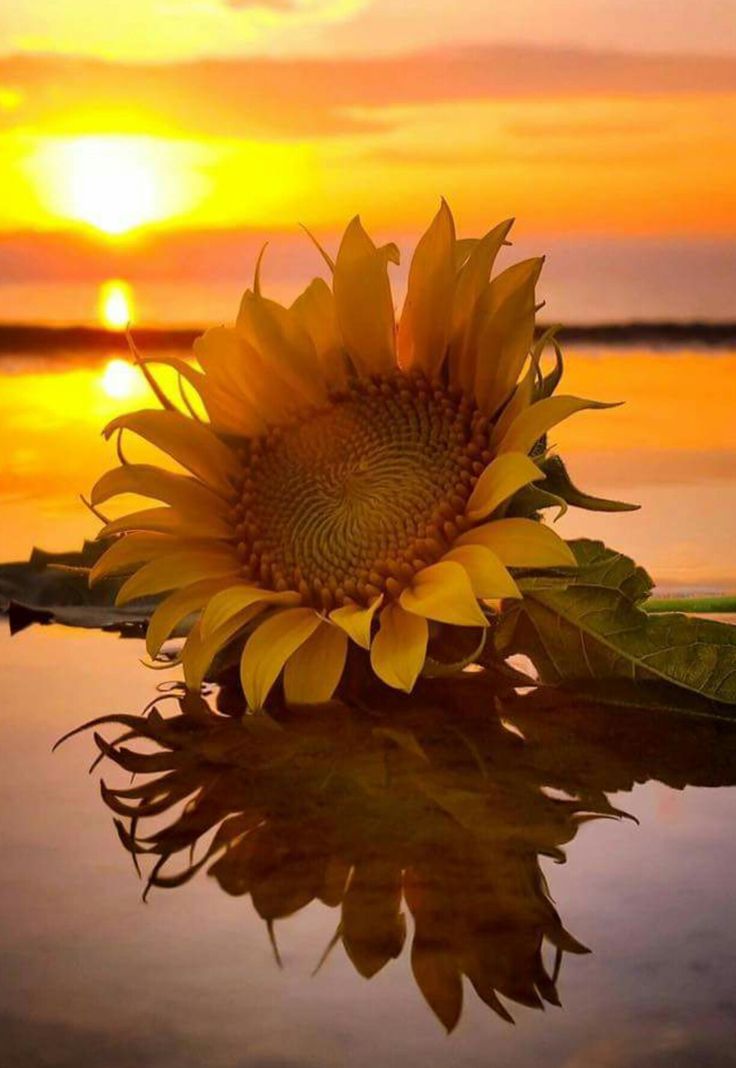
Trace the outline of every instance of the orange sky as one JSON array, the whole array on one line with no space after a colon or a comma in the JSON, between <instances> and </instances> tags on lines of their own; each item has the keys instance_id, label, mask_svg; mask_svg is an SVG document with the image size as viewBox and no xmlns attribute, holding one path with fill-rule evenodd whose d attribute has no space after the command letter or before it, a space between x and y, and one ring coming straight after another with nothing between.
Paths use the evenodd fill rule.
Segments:
<instances>
[{"instance_id":1,"label":"orange sky","mask_svg":"<svg viewBox=\"0 0 736 1068\"><path fill-rule=\"evenodd\" d=\"M146 229L310 226L333 229L359 210L373 227L415 231L431 213L441 193L450 199L467 231L514 213L531 233L736 237L736 23L717 0L663 5L646 0L519 0L512 6L484 0L396 2L392 0L167 0L128 0L101 15L98 0L18 0L0 13L0 232L77 229L120 237Z\"/></svg>"}]
</instances>

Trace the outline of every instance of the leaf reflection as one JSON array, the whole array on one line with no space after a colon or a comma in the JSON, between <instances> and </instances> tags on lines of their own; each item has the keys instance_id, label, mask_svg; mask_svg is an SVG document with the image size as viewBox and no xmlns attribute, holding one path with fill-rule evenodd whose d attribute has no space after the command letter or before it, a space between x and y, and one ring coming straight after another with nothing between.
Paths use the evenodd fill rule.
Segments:
<instances>
[{"instance_id":1,"label":"leaf reflection","mask_svg":"<svg viewBox=\"0 0 736 1068\"><path fill-rule=\"evenodd\" d=\"M489 699L488 679L472 676L422 683L411 698L380 692L380 699L308 709L244 716L239 696L225 686L218 691L216 705L173 688L137 716L104 717L91 725L100 755L136 777L131 785L101 788L124 846L147 872L147 889L179 887L204 868L230 896L247 896L268 927L317 900L338 911L336 934L324 957L340 942L358 973L369 979L400 954L409 939L413 975L428 1005L449 1031L459 1022L465 977L481 1000L502 1018L510 1021L509 1002L531 1007L558 1005L557 978L563 955L588 952L565 927L550 896L539 858L565 861L564 849L585 820L625 815L607 797L653 778L675 788L736 783L736 727L731 724L650 709L612 708L575 694L544 690ZM106 742L97 727L118 725L123 732Z\"/></svg>"}]
</instances>

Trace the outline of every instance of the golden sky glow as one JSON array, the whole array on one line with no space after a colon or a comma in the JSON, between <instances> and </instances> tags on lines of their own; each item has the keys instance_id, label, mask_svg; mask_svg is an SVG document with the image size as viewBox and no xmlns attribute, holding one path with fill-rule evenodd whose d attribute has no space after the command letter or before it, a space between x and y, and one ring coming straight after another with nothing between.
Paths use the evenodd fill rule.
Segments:
<instances>
[{"instance_id":1,"label":"golden sky glow","mask_svg":"<svg viewBox=\"0 0 736 1068\"><path fill-rule=\"evenodd\" d=\"M418 227L432 210L441 190L470 224L482 226L491 217L516 214L529 230L607 233L678 233L736 235L736 142L728 118L736 109L736 93L672 98L491 101L364 109L352 114L367 125L366 132L275 141L216 137L186 138L148 134L89 134L71 137L33 132L0 134L0 226L6 229L82 227L115 237L154 227L292 226L300 220L315 226L340 226L359 209L373 226ZM142 112L136 121L143 132L156 123ZM718 165L704 173L702 161L718 157ZM446 130L453 130L452 145L447 144Z\"/></svg>"},{"instance_id":2,"label":"golden sky glow","mask_svg":"<svg viewBox=\"0 0 736 1068\"><path fill-rule=\"evenodd\" d=\"M476 232L494 219L514 214L532 234L646 235L736 239L736 62L736 39L721 2L672 0L664 21L649 2L629 4L622 20L620 0L496 3L492 0L433 0L400 6L387 0L171 0L130 0L99 15L98 0L20 0L0 12L0 232L77 230L111 243L134 242L148 231L310 227L337 230L358 210L372 228L415 234L445 194L468 232Z\"/></svg>"}]
</instances>

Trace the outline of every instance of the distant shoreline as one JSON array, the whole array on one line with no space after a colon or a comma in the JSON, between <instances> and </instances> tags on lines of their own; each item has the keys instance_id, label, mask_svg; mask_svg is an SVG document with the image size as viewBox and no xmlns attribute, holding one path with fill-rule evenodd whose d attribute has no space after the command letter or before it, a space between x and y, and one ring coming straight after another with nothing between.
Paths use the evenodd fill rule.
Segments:
<instances>
[{"instance_id":1,"label":"distant shoreline","mask_svg":"<svg viewBox=\"0 0 736 1068\"><path fill-rule=\"evenodd\" d=\"M566 325L559 330L558 338L562 344L649 345L678 345L695 344L709 347L736 346L736 322L709 322L632 321L622 322ZM0 325L0 357L28 353L127 351L127 342L124 334L98 327L82 326L45 326L9 323ZM133 332L138 347L161 350L186 350L205 328L136 327Z\"/></svg>"}]
</instances>

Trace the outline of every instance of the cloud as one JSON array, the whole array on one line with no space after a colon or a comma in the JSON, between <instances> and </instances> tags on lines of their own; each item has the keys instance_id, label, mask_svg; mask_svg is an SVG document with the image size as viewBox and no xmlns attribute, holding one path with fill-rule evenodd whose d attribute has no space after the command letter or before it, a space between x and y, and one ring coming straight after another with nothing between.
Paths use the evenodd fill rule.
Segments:
<instances>
[{"instance_id":1,"label":"cloud","mask_svg":"<svg viewBox=\"0 0 736 1068\"><path fill-rule=\"evenodd\" d=\"M116 64L72 57L22 56L0 58L0 85L12 86L22 99L18 107L0 112L0 127L52 127L62 132L146 130L160 124L187 136L302 137L348 134L378 129L394 123L386 108L476 100L549 99L727 93L736 91L736 65L728 58L691 55L656 56L517 46L481 46L463 49L438 49L401 57L313 59L268 58L200 61L174 64Z\"/></svg>"}]
</instances>

